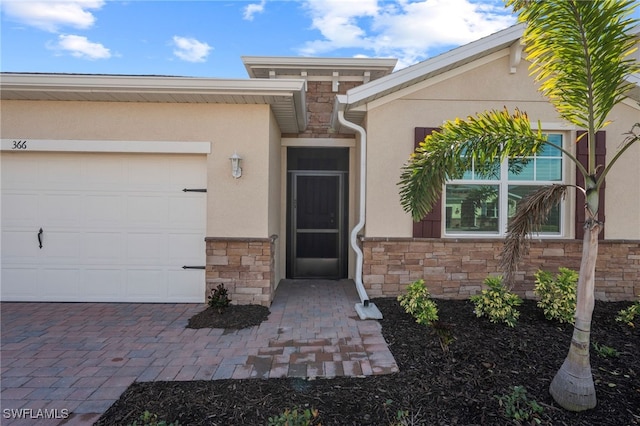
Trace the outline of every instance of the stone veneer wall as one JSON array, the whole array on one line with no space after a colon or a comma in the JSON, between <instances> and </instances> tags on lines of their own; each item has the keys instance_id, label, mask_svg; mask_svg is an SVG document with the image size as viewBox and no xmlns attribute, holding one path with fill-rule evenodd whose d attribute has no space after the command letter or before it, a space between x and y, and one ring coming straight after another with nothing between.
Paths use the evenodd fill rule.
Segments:
<instances>
[{"instance_id":1,"label":"stone veneer wall","mask_svg":"<svg viewBox=\"0 0 640 426\"><path fill-rule=\"evenodd\" d=\"M408 284L419 279L424 279L433 297L464 299L482 290L482 281L490 274L498 274L498 261L503 245L503 240L476 239L362 238L362 245L364 254L363 281L369 297L395 296L405 291ZM598 300L612 301L633 300L640 295L640 241L600 241L596 272L596 284L595 295ZM526 298L534 298L533 288L535 280L534 274L539 268L556 273L559 266L579 270L582 251L582 240L532 240L530 244L529 254L521 262L513 291Z\"/></svg>"},{"instance_id":2,"label":"stone veneer wall","mask_svg":"<svg viewBox=\"0 0 640 426\"><path fill-rule=\"evenodd\" d=\"M284 137L307 138L353 138L352 134L343 134L335 133L331 128L331 118L334 106L335 98L337 94L345 94L347 90L362 84L361 82L348 82L340 81L338 88L338 92L333 92L331 81L308 81L306 95L308 124L304 132L297 134L283 134Z\"/></svg>"},{"instance_id":3,"label":"stone veneer wall","mask_svg":"<svg viewBox=\"0 0 640 426\"><path fill-rule=\"evenodd\" d=\"M212 290L222 283L228 290L233 304L256 304L266 306L270 306L276 286L275 279L275 245L276 235L269 238L225 238L209 237L205 238L206 246L206 288L205 301L207 301Z\"/></svg>"}]
</instances>

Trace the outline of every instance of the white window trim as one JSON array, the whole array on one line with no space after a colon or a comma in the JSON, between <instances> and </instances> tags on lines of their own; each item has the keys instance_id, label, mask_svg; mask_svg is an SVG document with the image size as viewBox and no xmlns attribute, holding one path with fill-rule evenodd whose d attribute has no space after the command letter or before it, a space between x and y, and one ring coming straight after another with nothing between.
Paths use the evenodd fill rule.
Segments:
<instances>
[{"instance_id":1,"label":"white window trim","mask_svg":"<svg viewBox=\"0 0 640 426\"><path fill-rule=\"evenodd\" d=\"M509 185L534 185L539 186L555 184L566 184L569 180L569 173L572 169L569 159L563 151L561 158L562 164L562 181L533 181L529 180L513 181L508 181L508 158L501 162L500 169L501 180L474 180L464 179L453 180L444 184L442 189L441 218L441 235L445 238L453 239L458 238L465 239L484 238L505 239L508 221L508 214L504 214L503 207L501 202L497 233L483 232L470 232L448 233L446 223L446 184L465 185L488 185L499 186L499 200L508 200L508 191ZM572 219L567 214L567 210L571 205L566 198L560 204L559 216L560 220L559 233L536 233L531 237L545 239L562 239L567 237L567 233L571 226L568 222ZM572 133L566 126L554 125L542 129L543 133L562 134L563 149L568 149L568 142Z\"/></svg>"}]
</instances>

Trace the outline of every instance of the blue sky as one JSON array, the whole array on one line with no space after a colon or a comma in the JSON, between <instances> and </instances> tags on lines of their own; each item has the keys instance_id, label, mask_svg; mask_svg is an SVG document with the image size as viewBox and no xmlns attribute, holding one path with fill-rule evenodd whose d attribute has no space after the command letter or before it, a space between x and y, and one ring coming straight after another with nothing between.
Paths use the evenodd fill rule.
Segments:
<instances>
[{"instance_id":1,"label":"blue sky","mask_svg":"<svg viewBox=\"0 0 640 426\"><path fill-rule=\"evenodd\" d=\"M399 69L493 33L514 24L515 19L499 0L204 0L197 1L87 0L0 0L1 71L145 75L168 75L231 78L247 78L240 56L392 57L397 59Z\"/></svg>"}]
</instances>

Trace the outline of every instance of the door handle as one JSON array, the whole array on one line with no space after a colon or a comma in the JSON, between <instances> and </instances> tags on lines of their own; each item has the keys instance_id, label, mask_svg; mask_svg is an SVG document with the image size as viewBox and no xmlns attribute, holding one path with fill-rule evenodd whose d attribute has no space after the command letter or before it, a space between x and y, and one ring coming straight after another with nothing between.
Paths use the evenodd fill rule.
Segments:
<instances>
[{"instance_id":1,"label":"door handle","mask_svg":"<svg viewBox=\"0 0 640 426\"><path fill-rule=\"evenodd\" d=\"M43 230L44 229L40 228L38 233L37 235L39 243L39 247L41 250L43 246L42 242L42 238Z\"/></svg>"}]
</instances>

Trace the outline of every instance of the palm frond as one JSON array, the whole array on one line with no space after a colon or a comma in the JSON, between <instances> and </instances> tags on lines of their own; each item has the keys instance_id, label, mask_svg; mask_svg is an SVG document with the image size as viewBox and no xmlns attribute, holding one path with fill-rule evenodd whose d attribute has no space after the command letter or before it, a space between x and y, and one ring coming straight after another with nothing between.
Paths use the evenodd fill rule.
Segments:
<instances>
[{"instance_id":1,"label":"palm frond","mask_svg":"<svg viewBox=\"0 0 640 426\"><path fill-rule=\"evenodd\" d=\"M482 113L464 120L458 119L446 122L440 130L428 135L411 156L402 169L399 183L401 203L404 210L411 213L414 220L419 221L431 210L439 198L444 183L448 180L457 178L471 168L472 163L487 166L507 158L514 158L536 153L545 141L545 137L539 129L533 130L526 114L516 109L512 114L506 109Z\"/></svg>"},{"instance_id":2,"label":"palm frond","mask_svg":"<svg viewBox=\"0 0 640 426\"><path fill-rule=\"evenodd\" d=\"M524 197L518 205L516 211L509 224L499 266L503 273L504 282L508 285L512 285L519 261L528 251L528 238L540 231L541 227L546 221L552 208L560 203L564 198L569 186L555 184L550 186L543 186Z\"/></svg>"},{"instance_id":3,"label":"palm frond","mask_svg":"<svg viewBox=\"0 0 640 426\"><path fill-rule=\"evenodd\" d=\"M614 105L620 101L632 85L626 77L640 70L640 64L630 56L635 51L637 40L630 30L638 21L630 18L636 4L633 0L607 0L589 1L573 0L551 1L510 0L506 3L520 13L519 20L528 24L523 37L528 60L532 63L530 69L540 83L540 91L554 106L561 116L571 123L596 132L607 124L607 117Z\"/></svg>"}]
</instances>

